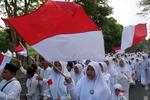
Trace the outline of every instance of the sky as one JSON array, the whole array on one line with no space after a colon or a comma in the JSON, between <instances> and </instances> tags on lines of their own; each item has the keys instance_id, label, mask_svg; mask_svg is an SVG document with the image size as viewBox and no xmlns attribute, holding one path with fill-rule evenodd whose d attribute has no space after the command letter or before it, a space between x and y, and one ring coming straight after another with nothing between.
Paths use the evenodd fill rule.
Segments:
<instances>
[{"instance_id":1,"label":"sky","mask_svg":"<svg viewBox=\"0 0 150 100\"><path fill-rule=\"evenodd\" d=\"M136 14L139 12L139 8L138 8L137 4L139 0L109 0L109 5L113 7L113 14L111 16L115 18L119 24L124 25L122 26L135 25L139 23L147 23L148 25L149 27L150 25L150 19L148 23L148 20L143 18L144 17L140 17L140 16ZM0 26L4 26L4 24L2 20L0 20ZM2 16L1 14L0 17ZM62 1L64 0L60 0Z\"/></svg>"},{"instance_id":2,"label":"sky","mask_svg":"<svg viewBox=\"0 0 150 100\"><path fill-rule=\"evenodd\" d=\"M147 19L136 14L139 12L139 8L137 4L139 0L109 0L109 5L113 7L113 14L110 16L112 16L116 19L118 23L124 25L122 26L135 25L139 23L147 23L147 27L150 26L150 20ZM147 31L150 32L150 30Z\"/></svg>"},{"instance_id":3,"label":"sky","mask_svg":"<svg viewBox=\"0 0 150 100\"><path fill-rule=\"evenodd\" d=\"M139 7L137 5L138 1L141 1L139 0L109 0L109 5L113 7L114 8L113 11L114 14L112 16L117 19L118 23L119 23L125 26L132 25L139 23L146 22L146 21L147 20L142 17L136 14L139 12Z\"/></svg>"}]
</instances>

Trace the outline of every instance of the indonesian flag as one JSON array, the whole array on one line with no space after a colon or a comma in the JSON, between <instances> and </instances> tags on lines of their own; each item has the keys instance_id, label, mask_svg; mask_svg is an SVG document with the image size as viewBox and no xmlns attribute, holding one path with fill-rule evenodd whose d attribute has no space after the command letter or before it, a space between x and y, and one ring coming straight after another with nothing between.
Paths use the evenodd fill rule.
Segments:
<instances>
[{"instance_id":1,"label":"indonesian flag","mask_svg":"<svg viewBox=\"0 0 150 100\"><path fill-rule=\"evenodd\" d=\"M122 36L121 47L122 52L123 51L127 48L133 46L131 45L136 45L137 44L141 41L144 41L146 36L147 36L147 31L146 24L137 24L139 25L131 26L133 25L129 26L123 28Z\"/></svg>"},{"instance_id":2,"label":"indonesian flag","mask_svg":"<svg viewBox=\"0 0 150 100\"><path fill-rule=\"evenodd\" d=\"M11 57L4 55L0 53L0 74L2 72L7 62L8 63L9 63L11 59Z\"/></svg>"},{"instance_id":3,"label":"indonesian flag","mask_svg":"<svg viewBox=\"0 0 150 100\"><path fill-rule=\"evenodd\" d=\"M21 42L20 41L18 45L15 49L15 53L16 53L23 56L27 57L27 51L25 47L23 46Z\"/></svg>"},{"instance_id":4,"label":"indonesian flag","mask_svg":"<svg viewBox=\"0 0 150 100\"><path fill-rule=\"evenodd\" d=\"M87 15L81 6L75 3L71 2L56 1L46 0L46 2L38 9L36 11L26 15L12 18L4 19L3 20L9 25L14 28L21 37L31 46L45 58L49 61L53 61L60 60L65 61L76 60L89 59L96 60L103 59L105 55L104 48L104 44L103 35L101 29L99 29Z\"/></svg>"},{"instance_id":5,"label":"indonesian flag","mask_svg":"<svg viewBox=\"0 0 150 100\"><path fill-rule=\"evenodd\" d=\"M114 52L115 51L119 51L120 49L120 47L113 47Z\"/></svg>"}]
</instances>

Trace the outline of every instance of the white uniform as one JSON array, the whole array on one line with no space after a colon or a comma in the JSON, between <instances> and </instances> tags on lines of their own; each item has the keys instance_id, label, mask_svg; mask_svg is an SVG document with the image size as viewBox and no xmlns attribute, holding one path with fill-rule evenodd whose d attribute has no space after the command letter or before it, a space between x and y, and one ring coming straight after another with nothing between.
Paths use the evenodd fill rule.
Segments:
<instances>
[{"instance_id":1,"label":"white uniform","mask_svg":"<svg viewBox=\"0 0 150 100\"><path fill-rule=\"evenodd\" d=\"M122 86L121 85L117 83L117 84L114 85L114 90L113 91L111 100L128 100L124 95L123 91L122 92L118 92L118 94L117 96L115 91L116 89L123 90Z\"/></svg>"},{"instance_id":2,"label":"white uniform","mask_svg":"<svg viewBox=\"0 0 150 100\"><path fill-rule=\"evenodd\" d=\"M82 65L80 64L76 64L75 67L76 67L80 70L80 74L79 72L78 74L73 71L75 70L71 71L71 76L73 79L75 83L75 86L77 84L78 80L80 80L84 75L82 69Z\"/></svg>"},{"instance_id":3,"label":"white uniform","mask_svg":"<svg viewBox=\"0 0 150 100\"><path fill-rule=\"evenodd\" d=\"M51 89L52 95L54 100L57 99L62 100L66 100L65 97L66 99L69 94L68 93L67 87L64 83L65 81L64 75L63 77L60 73L56 73L53 69L52 72L52 73L50 77L48 78L52 80L53 84L51 85ZM62 68L61 72L66 76L70 77L71 76L67 69L65 64L64 63L66 62L60 62L60 63L62 67Z\"/></svg>"},{"instance_id":4,"label":"white uniform","mask_svg":"<svg viewBox=\"0 0 150 100\"><path fill-rule=\"evenodd\" d=\"M140 62L136 62L135 66L136 76L136 77L139 82L141 77L140 68Z\"/></svg>"},{"instance_id":5,"label":"white uniform","mask_svg":"<svg viewBox=\"0 0 150 100\"><path fill-rule=\"evenodd\" d=\"M121 95L115 96L117 95L113 96L114 97L110 100L128 100L125 96Z\"/></svg>"},{"instance_id":6,"label":"white uniform","mask_svg":"<svg viewBox=\"0 0 150 100\"><path fill-rule=\"evenodd\" d=\"M88 79L87 75L86 75L79 80L76 86L71 88L70 86L70 88L72 100L78 100L77 98L79 97L80 100L101 100L99 99L106 100L110 100L111 96L111 92L109 87L107 85L102 76L101 70L99 64L95 62L90 62L89 65L90 65L94 68L96 76L94 77L96 78L92 80Z\"/></svg>"},{"instance_id":7,"label":"white uniform","mask_svg":"<svg viewBox=\"0 0 150 100\"><path fill-rule=\"evenodd\" d=\"M26 86L28 90L27 92L27 96L28 100L39 100L39 93L38 84L38 80L36 80L36 75L37 77L36 73L31 79L27 79Z\"/></svg>"},{"instance_id":8,"label":"white uniform","mask_svg":"<svg viewBox=\"0 0 150 100\"><path fill-rule=\"evenodd\" d=\"M118 83L122 85L122 86L126 92L125 93L126 98L128 99L129 97L129 87L130 83L132 80L132 78L129 70L127 64L123 67L118 67L118 71L117 69L118 73Z\"/></svg>"},{"instance_id":9,"label":"white uniform","mask_svg":"<svg viewBox=\"0 0 150 100\"><path fill-rule=\"evenodd\" d=\"M7 80L2 80L0 83L0 91L1 89L0 94L0 100L20 100L20 94L22 89L20 84L18 80L17 81L15 77L13 77L13 78L7 81ZM8 83L8 85L7 82L11 81L12 82ZM4 87L5 85L6 83L7 85L5 86L7 87ZM3 91L2 89L3 88Z\"/></svg>"},{"instance_id":10,"label":"white uniform","mask_svg":"<svg viewBox=\"0 0 150 100\"><path fill-rule=\"evenodd\" d=\"M111 84L109 83L111 83L110 80L111 76L109 72L108 74L108 67L106 63L104 62L100 62L103 68L102 67L103 70L102 75L108 86L109 88Z\"/></svg>"},{"instance_id":11,"label":"white uniform","mask_svg":"<svg viewBox=\"0 0 150 100\"><path fill-rule=\"evenodd\" d=\"M52 69L49 67L48 66L46 70L45 70L41 68L40 71L39 76L43 78L42 82L41 80L40 82L39 80L40 86L37 87L40 87L41 92L41 96L45 97L46 98L47 98L49 94L48 89L48 83L47 82L49 77L50 77Z\"/></svg>"},{"instance_id":12,"label":"white uniform","mask_svg":"<svg viewBox=\"0 0 150 100\"><path fill-rule=\"evenodd\" d=\"M147 85L148 82L147 77L148 76L147 72L147 68L149 64L148 62L148 58L146 54L142 56L144 57L144 58L142 62L141 63L141 84L143 85Z\"/></svg>"}]
</instances>

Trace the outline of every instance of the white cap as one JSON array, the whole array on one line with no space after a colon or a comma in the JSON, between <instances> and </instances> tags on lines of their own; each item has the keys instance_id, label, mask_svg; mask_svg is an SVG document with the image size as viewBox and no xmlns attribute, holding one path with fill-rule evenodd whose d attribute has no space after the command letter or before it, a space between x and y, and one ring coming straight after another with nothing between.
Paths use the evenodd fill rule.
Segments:
<instances>
[{"instance_id":1,"label":"white cap","mask_svg":"<svg viewBox=\"0 0 150 100\"><path fill-rule=\"evenodd\" d=\"M119 83L115 84L114 88L116 89L123 90L123 86L122 88L121 84L117 84Z\"/></svg>"}]
</instances>

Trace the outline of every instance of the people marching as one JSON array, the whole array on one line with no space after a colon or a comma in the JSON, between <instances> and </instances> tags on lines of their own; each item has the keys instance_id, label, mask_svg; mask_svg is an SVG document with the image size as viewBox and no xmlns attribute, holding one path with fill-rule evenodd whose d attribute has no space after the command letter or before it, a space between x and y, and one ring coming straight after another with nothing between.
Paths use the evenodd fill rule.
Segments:
<instances>
[{"instance_id":1,"label":"people marching","mask_svg":"<svg viewBox=\"0 0 150 100\"><path fill-rule=\"evenodd\" d=\"M96 62L91 60L75 61L70 61L66 62L62 61L55 61L49 62L42 57L37 61L32 64L28 67L22 66L22 62L20 60L20 66L17 67L11 64L6 64L1 74L1 78L3 79L0 83L0 100L20 100L20 95L22 88L19 82L15 77L18 68L23 73L27 80L26 83L27 91L26 96L27 100L85 100L129 100L129 89L131 85L141 84L144 88L150 84L150 56L142 51L137 53L114 54L107 54L105 59ZM48 80L53 81L49 89Z\"/></svg>"}]
</instances>

